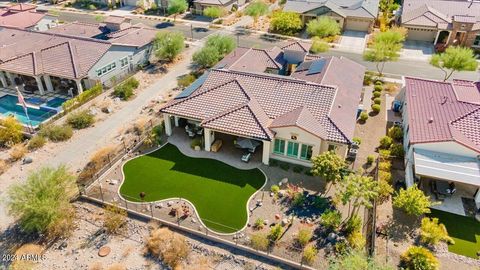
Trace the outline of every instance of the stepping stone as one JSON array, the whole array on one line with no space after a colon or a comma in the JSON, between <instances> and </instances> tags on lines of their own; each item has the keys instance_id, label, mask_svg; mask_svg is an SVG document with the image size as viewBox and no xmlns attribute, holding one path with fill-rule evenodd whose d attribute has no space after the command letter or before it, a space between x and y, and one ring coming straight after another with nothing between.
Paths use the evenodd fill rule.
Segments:
<instances>
[{"instance_id":1,"label":"stepping stone","mask_svg":"<svg viewBox=\"0 0 480 270\"><path fill-rule=\"evenodd\" d=\"M99 249L98 254L98 256L103 257L107 256L111 251L111 248L107 246L103 246Z\"/></svg>"}]
</instances>

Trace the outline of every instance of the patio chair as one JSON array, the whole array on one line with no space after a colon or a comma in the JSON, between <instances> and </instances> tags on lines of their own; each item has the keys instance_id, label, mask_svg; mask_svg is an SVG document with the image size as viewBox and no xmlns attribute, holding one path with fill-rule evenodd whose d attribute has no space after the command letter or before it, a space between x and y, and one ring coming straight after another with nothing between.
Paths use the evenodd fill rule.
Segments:
<instances>
[{"instance_id":1,"label":"patio chair","mask_svg":"<svg viewBox=\"0 0 480 270\"><path fill-rule=\"evenodd\" d=\"M250 161L252 153L251 155L251 153L247 153L243 155L241 159L243 162L248 163Z\"/></svg>"}]
</instances>

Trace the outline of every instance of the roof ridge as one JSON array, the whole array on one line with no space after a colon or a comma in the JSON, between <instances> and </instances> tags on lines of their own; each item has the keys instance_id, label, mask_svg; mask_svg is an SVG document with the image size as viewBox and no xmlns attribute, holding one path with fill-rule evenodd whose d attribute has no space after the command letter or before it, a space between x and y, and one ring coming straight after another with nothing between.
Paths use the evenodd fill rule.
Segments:
<instances>
[{"instance_id":1,"label":"roof ridge","mask_svg":"<svg viewBox=\"0 0 480 270\"><path fill-rule=\"evenodd\" d=\"M454 123L459 121L478 111L480 111L480 106L477 107L470 111L458 117L451 121L449 122L451 123L448 123L453 125ZM470 104L472 103L467 103Z\"/></svg>"},{"instance_id":2,"label":"roof ridge","mask_svg":"<svg viewBox=\"0 0 480 270\"><path fill-rule=\"evenodd\" d=\"M334 127L344 138L347 142L351 143L351 141L344 133L336 124L333 120L333 118L332 120L328 114L327 117L327 118L329 121ZM328 135L328 130L327 133Z\"/></svg>"},{"instance_id":3,"label":"roof ridge","mask_svg":"<svg viewBox=\"0 0 480 270\"><path fill-rule=\"evenodd\" d=\"M70 55L70 57L72 62L73 72L74 70L74 75L76 78L79 74L79 73L76 60L77 56L76 47L75 49L69 40L68 42L68 47Z\"/></svg>"}]
</instances>

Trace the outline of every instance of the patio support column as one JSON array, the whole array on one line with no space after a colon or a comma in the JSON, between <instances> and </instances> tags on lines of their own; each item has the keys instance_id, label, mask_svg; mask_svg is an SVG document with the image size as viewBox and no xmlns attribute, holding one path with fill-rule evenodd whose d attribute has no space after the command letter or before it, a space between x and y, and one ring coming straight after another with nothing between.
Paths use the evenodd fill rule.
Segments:
<instances>
[{"instance_id":1,"label":"patio support column","mask_svg":"<svg viewBox=\"0 0 480 270\"><path fill-rule=\"evenodd\" d=\"M2 87L7 88L8 86L5 76L3 72L4 71L0 71L0 81L2 85Z\"/></svg>"},{"instance_id":2,"label":"patio support column","mask_svg":"<svg viewBox=\"0 0 480 270\"><path fill-rule=\"evenodd\" d=\"M164 113L163 115L164 119L164 122L165 132L167 136L171 136L172 134L172 127L170 117L170 115Z\"/></svg>"},{"instance_id":3,"label":"patio support column","mask_svg":"<svg viewBox=\"0 0 480 270\"><path fill-rule=\"evenodd\" d=\"M263 141L263 148L262 159L262 163L266 165L269 165L270 149L271 142L269 141Z\"/></svg>"},{"instance_id":4,"label":"patio support column","mask_svg":"<svg viewBox=\"0 0 480 270\"><path fill-rule=\"evenodd\" d=\"M75 80L77 88L78 94L84 93L83 92L83 87L81 83L81 79L77 80Z\"/></svg>"},{"instance_id":5,"label":"patio support column","mask_svg":"<svg viewBox=\"0 0 480 270\"><path fill-rule=\"evenodd\" d=\"M179 127L179 117L178 116L174 116L174 121L175 127Z\"/></svg>"},{"instance_id":6,"label":"patio support column","mask_svg":"<svg viewBox=\"0 0 480 270\"><path fill-rule=\"evenodd\" d=\"M51 79L49 75L44 75L43 77L46 84L47 90L47 91L52 92L54 92L53 83L52 85Z\"/></svg>"},{"instance_id":7,"label":"patio support column","mask_svg":"<svg viewBox=\"0 0 480 270\"><path fill-rule=\"evenodd\" d=\"M475 197L475 201L477 205L477 208L480 204L480 191L477 191L477 193Z\"/></svg>"},{"instance_id":8,"label":"patio support column","mask_svg":"<svg viewBox=\"0 0 480 270\"><path fill-rule=\"evenodd\" d=\"M13 75L9 72L5 72L7 77L10 81L11 82L11 86L15 86L16 85L15 82Z\"/></svg>"},{"instance_id":9,"label":"patio support column","mask_svg":"<svg viewBox=\"0 0 480 270\"><path fill-rule=\"evenodd\" d=\"M441 30L440 30L436 32L438 33L437 34L435 40L433 44L436 45L438 41L438 40Z\"/></svg>"},{"instance_id":10,"label":"patio support column","mask_svg":"<svg viewBox=\"0 0 480 270\"><path fill-rule=\"evenodd\" d=\"M41 95L44 95L44 89L42 81L40 76L36 76L38 77L35 77L37 86Z\"/></svg>"},{"instance_id":11,"label":"patio support column","mask_svg":"<svg viewBox=\"0 0 480 270\"><path fill-rule=\"evenodd\" d=\"M206 151L208 152L211 151L212 137L212 131L209 129L205 128L204 130L204 134L205 150Z\"/></svg>"}]
</instances>

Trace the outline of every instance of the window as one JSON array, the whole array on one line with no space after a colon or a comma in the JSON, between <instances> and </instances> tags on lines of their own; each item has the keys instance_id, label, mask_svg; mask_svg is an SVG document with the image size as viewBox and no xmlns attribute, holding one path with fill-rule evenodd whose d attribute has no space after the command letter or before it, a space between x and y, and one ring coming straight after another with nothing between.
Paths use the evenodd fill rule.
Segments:
<instances>
[{"instance_id":1,"label":"window","mask_svg":"<svg viewBox=\"0 0 480 270\"><path fill-rule=\"evenodd\" d=\"M312 156L312 146L308 145L302 144L301 148L300 159L306 160L310 160Z\"/></svg>"},{"instance_id":2,"label":"window","mask_svg":"<svg viewBox=\"0 0 480 270\"><path fill-rule=\"evenodd\" d=\"M298 158L299 144L299 143L294 142L290 141L288 142L287 151L287 156L294 157Z\"/></svg>"},{"instance_id":3,"label":"window","mask_svg":"<svg viewBox=\"0 0 480 270\"><path fill-rule=\"evenodd\" d=\"M474 43L473 41L473 46L476 46L480 47L480 35L477 35L475 38Z\"/></svg>"},{"instance_id":4,"label":"window","mask_svg":"<svg viewBox=\"0 0 480 270\"><path fill-rule=\"evenodd\" d=\"M330 145L332 144L328 145L328 151L335 151L337 147L336 145Z\"/></svg>"},{"instance_id":5,"label":"window","mask_svg":"<svg viewBox=\"0 0 480 270\"><path fill-rule=\"evenodd\" d=\"M115 69L116 67L116 63L114 62L112 63L111 63L101 68L96 70L97 77L98 75L99 77Z\"/></svg>"},{"instance_id":6,"label":"window","mask_svg":"<svg viewBox=\"0 0 480 270\"><path fill-rule=\"evenodd\" d=\"M121 59L120 58L120 63L121 67L124 67L128 65L128 59L129 58L125 57Z\"/></svg>"},{"instance_id":7,"label":"window","mask_svg":"<svg viewBox=\"0 0 480 270\"><path fill-rule=\"evenodd\" d=\"M279 154L285 154L285 140L277 139L275 139L274 144L274 153Z\"/></svg>"}]
</instances>

